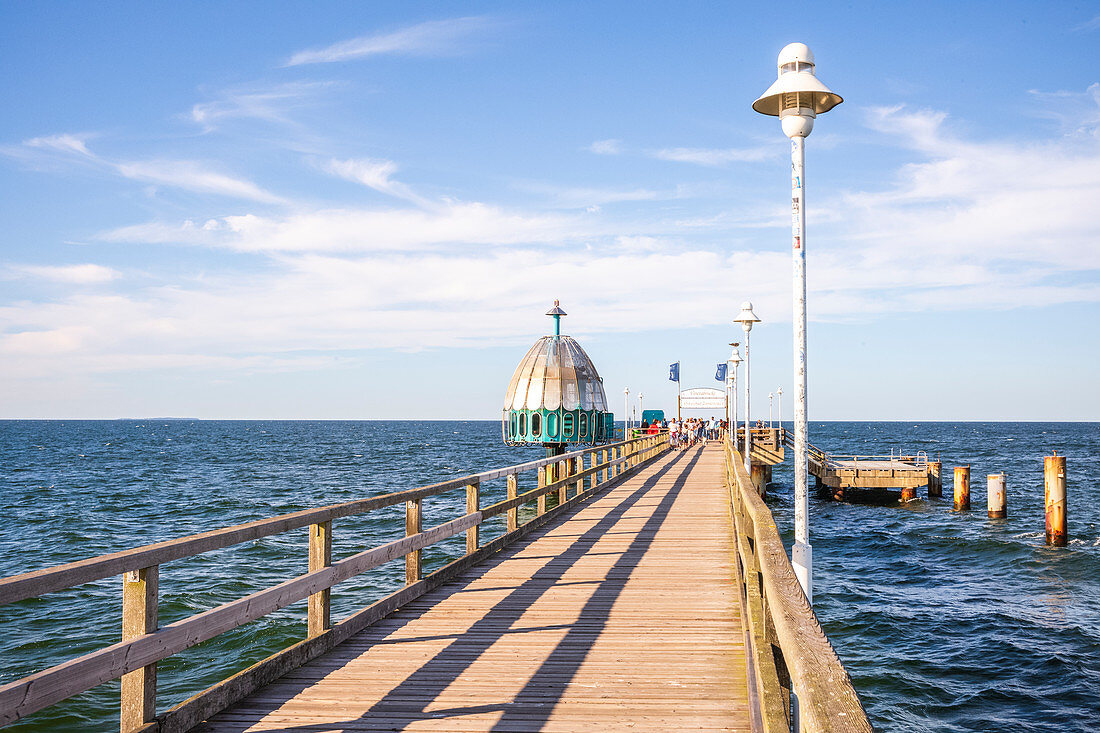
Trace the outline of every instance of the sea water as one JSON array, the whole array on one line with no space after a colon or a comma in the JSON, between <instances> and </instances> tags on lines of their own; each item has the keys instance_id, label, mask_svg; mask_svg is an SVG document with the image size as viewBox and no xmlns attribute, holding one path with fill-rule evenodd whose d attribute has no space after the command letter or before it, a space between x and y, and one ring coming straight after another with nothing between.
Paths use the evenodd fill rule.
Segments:
<instances>
[{"instance_id":1,"label":"sea water","mask_svg":"<svg viewBox=\"0 0 1100 733\"><path fill-rule=\"evenodd\" d=\"M811 442L833 453L884 454L922 450L943 460L944 499L881 507L810 500L816 612L851 676L876 729L904 731L1090 731L1100 729L1100 511L1093 497L1100 453L1100 423L855 423L811 423ZM498 423L471 421L207 421L203 420L0 421L0 577L273 515L406 489L539 457L540 451L503 446ZM120 578L115 577L0 608L0 685L115 642L121 637ZM307 568L305 528L166 564L160 574L160 624L170 623L298 575ZM158 711L304 637L304 600L166 660L158 666ZM118 681L58 704L8 728L14 731L117 731ZM1042 457L1056 449L1068 459L1069 547L1044 547ZM402 506L334 522L336 559L403 535ZM333 589L333 618L339 619L401 586L404 566L398 560ZM768 501L788 543L792 510L790 466L775 468ZM989 521L984 512L985 474L1007 472L1009 518ZM971 464L973 511L960 513L951 509L951 468ZM464 513L464 491L425 501L425 527ZM427 571L463 554L462 536L425 551ZM483 505L503 497L503 482L484 487ZM486 539L503 532L503 516L482 531Z\"/></svg>"}]
</instances>

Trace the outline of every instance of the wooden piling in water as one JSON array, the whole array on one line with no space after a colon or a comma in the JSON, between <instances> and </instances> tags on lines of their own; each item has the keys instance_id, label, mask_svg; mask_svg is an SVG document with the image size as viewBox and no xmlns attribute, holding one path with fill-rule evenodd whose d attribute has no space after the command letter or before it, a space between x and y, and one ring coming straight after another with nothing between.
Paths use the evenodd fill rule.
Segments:
<instances>
[{"instance_id":1,"label":"wooden piling in water","mask_svg":"<svg viewBox=\"0 0 1100 733\"><path fill-rule=\"evenodd\" d=\"M939 461L930 461L928 464L928 498L938 498L942 497L942 463Z\"/></svg>"},{"instance_id":2,"label":"wooden piling in water","mask_svg":"<svg viewBox=\"0 0 1100 733\"><path fill-rule=\"evenodd\" d=\"M954 505L955 510L970 510L970 465L954 467L953 477Z\"/></svg>"},{"instance_id":3,"label":"wooden piling in water","mask_svg":"<svg viewBox=\"0 0 1100 733\"><path fill-rule=\"evenodd\" d=\"M997 474L989 474L987 477L987 510L989 518L1007 518L1006 477L1004 472Z\"/></svg>"},{"instance_id":4,"label":"wooden piling in water","mask_svg":"<svg viewBox=\"0 0 1100 733\"><path fill-rule=\"evenodd\" d=\"M916 487L907 486L901 489L900 500L902 502L907 502L917 498Z\"/></svg>"},{"instance_id":5,"label":"wooden piling in water","mask_svg":"<svg viewBox=\"0 0 1100 733\"><path fill-rule=\"evenodd\" d=\"M1067 542L1066 462L1066 457L1057 455L1056 450L1054 455L1044 457L1044 464L1045 514L1046 520L1046 544L1052 546L1065 546Z\"/></svg>"}]
</instances>

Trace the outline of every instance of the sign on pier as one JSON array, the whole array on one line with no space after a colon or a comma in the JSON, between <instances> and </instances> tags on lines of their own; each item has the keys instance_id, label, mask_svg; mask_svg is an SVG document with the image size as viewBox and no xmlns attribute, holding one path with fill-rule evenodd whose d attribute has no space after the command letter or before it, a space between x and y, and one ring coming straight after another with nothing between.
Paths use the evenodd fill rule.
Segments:
<instances>
[{"instance_id":1,"label":"sign on pier","mask_svg":"<svg viewBox=\"0 0 1100 733\"><path fill-rule=\"evenodd\" d=\"M725 391L711 388L691 388L679 392L679 409L725 410L727 405Z\"/></svg>"}]
</instances>

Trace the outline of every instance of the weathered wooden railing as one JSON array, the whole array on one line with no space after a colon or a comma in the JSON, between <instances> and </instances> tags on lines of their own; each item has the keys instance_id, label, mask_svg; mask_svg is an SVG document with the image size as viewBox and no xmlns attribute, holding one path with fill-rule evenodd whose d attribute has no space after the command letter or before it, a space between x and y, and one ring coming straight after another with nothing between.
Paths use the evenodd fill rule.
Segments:
<instances>
[{"instance_id":1,"label":"weathered wooden railing","mask_svg":"<svg viewBox=\"0 0 1100 733\"><path fill-rule=\"evenodd\" d=\"M321 654L381 618L518 539L611 482L619 482L668 449L668 433L595 447L442 482L434 485L269 518L0 579L0 605L18 602L116 575L123 575L123 641L0 687L0 725L4 725L105 682L122 677L120 730L164 733L188 729L260 687ZM158 629L158 571L164 563L305 527L309 528L308 573ZM199 693L158 716L156 712L156 668L159 661L307 597L307 638ZM332 562L333 520L404 503L406 510L406 537ZM330 590L335 584L404 556L406 586L333 625L330 621ZM456 490L466 491L466 514L425 530L422 526L422 500ZM421 550L462 532L466 537L466 554L426 576L422 574ZM483 508L479 506L481 483L506 477L507 499ZM478 529L486 520L507 513L505 534L482 545ZM520 494L518 476L536 470L538 487ZM536 501L535 516L521 524L519 508ZM556 493L558 505L548 509L547 496Z\"/></svg>"},{"instance_id":2,"label":"weathered wooden railing","mask_svg":"<svg viewBox=\"0 0 1100 733\"><path fill-rule=\"evenodd\" d=\"M807 733L831 732L846 733L872 730L849 677L822 629L796 578L770 511L753 486L741 458L730 442L726 441L726 470L736 534L737 567L750 649L750 695L754 699L766 733L791 730L791 691L796 695L801 729Z\"/></svg>"}]
</instances>

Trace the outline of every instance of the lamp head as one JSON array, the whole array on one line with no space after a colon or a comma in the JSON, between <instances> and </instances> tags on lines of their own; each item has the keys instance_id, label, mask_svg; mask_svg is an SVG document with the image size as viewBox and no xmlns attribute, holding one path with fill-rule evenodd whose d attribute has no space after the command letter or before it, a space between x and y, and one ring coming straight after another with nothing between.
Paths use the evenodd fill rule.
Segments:
<instances>
[{"instance_id":1,"label":"lamp head","mask_svg":"<svg viewBox=\"0 0 1100 733\"><path fill-rule=\"evenodd\" d=\"M733 321L741 324L744 331L747 333L751 330L753 323L760 322L760 319L753 313L751 301L744 301L741 306L741 312Z\"/></svg>"},{"instance_id":2,"label":"lamp head","mask_svg":"<svg viewBox=\"0 0 1100 733\"><path fill-rule=\"evenodd\" d=\"M812 130L816 115L826 112L842 102L842 98L816 78L814 56L808 47L801 43L790 43L780 53L778 59L778 79L753 104L753 109L762 114L780 117L782 128L788 137L807 137Z\"/></svg>"}]
</instances>

